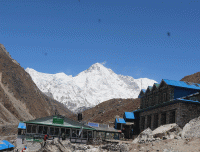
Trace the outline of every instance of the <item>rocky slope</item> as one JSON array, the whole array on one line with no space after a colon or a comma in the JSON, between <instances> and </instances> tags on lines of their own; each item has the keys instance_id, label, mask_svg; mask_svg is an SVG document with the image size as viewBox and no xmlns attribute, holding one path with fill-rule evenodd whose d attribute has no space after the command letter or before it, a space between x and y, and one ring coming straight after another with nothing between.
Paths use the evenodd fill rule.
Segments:
<instances>
[{"instance_id":1,"label":"rocky slope","mask_svg":"<svg viewBox=\"0 0 200 152\"><path fill-rule=\"evenodd\" d=\"M196 72L198 73L195 73L191 75L186 76L179 81L185 81L189 82L198 83L200 84L200 72Z\"/></svg>"},{"instance_id":2,"label":"rocky slope","mask_svg":"<svg viewBox=\"0 0 200 152\"><path fill-rule=\"evenodd\" d=\"M13 59L11 57L2 44L0 44L0 125L16 124L20 121L32 119L47 116L54 114L56 109L61 114L65 115L69 115L72 113L67 108L60 103L50 98L39 90L35 84L32 80L29 74Z\"/></svg>"},{"instance_id":3,"label":"rocky slope","mask_svg":"<svg viewBox=\"0 0 200 152\"><path fill-rule=\"evenodd\" d=\"M118 116L123 117L124 112L126 111L128 112L133 111L140 107L140 99L113 99L103 102L96 106L90 109L86 110L82 113L83 119L83 121L88 122L92 122L108 124L111 126L114 126L115 116ZM77 120L77 116L75 115L71 116L72 119Z\"/></svg>"},{"instance_id":4,"label":"rocky slope","mask_svg":"<svg viewBox=\"0 0 200 152\"><path fill-rule=\"evenodd\" d=\"M141 89L146 89L149 85L152 86L156 81L145 78L135 79L129 76L125 76L116 74L112 70L107 68L103 65L99 63L95 63L88 69L80 73L76 77L69 76L63 73L51 74L47 74L35 71L34 69L28 68L26 70L31 76L33 80L41 91L50 95L55 99L67 105L67 107L75 112L85 108L92 107L96 106L98 104L111 99L116 98L125 98L123 99L132 98L137 98L138 95Z\"/></svg>"}]
</instances>

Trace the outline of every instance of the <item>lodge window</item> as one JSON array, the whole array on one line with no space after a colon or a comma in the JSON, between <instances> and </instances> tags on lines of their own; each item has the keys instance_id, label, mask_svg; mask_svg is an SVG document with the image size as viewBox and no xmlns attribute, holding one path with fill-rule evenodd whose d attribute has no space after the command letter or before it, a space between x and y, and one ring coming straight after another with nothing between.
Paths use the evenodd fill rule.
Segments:
<instances>
[{"instance_id":1,"label":"lodge window","mask_svg":"<svg viewBox=\"0 0 200 152\"><path fill-rule=\"evenodd\" d=\"M48 130L48 127L46 126L44 126L43 134L47 134Z\"/></svg>"},{"instance_id":2,"label":"lodge window","mask_svg":"<svg viewBox=\"0 0 200 152\"><path fill-rule=\"evenodd\" d=\"M151 128L151 115L148 115L147 118L147 129L148 127Z\"/></svg>"},{"instance_id":3,"label":"lodge window","mask_svg":"<svg viewBox=\"0 0 200 152\"><path fill-rule=\"evenodd\" d=\"M31 131L32 125L27 125L27 133L31 133Z\"/></svg>"},{"instance_id":4,"label":"lodge window","mask_svg":"<svg viewBox=\"0 0 200 152\"><path fill-rule=\"evenodd\" d=\"M72 137L74 137L75 139L76 135L76 130L74 129L72 129Z\"/></svg>"},{"instance_id":5,"label":"lodge window","mask_svg":"<svg viewBox=\"0 0 200 152\"><path fill-rule=\"evenodd\" d=\"M70 136L70 129L61 128L61 136L63 133L66 134L66 138L69 138Z\"/></svg>"},{"instance_id":6,"label":"lodge window","mask_svg":"<svg viewBox=\"0 0 200 152\"><path fill-rule=\"evenodd\" d=\"M152 106L152 98L149 98L149 106Z\"/></svg>"},{"instance_id":7,"label":"lodge window","mask_svg":"<svg viewBox=\"0 0 200 152\"><path fill-rule=\"evenodd\" d=\"M162 113L161 116L161 125L167 124L166 123L166 113Z\"/></svg>"},{"instance_id":8,"label":"lodge window","mask_svg":"<svg viewBox=\"0 0 200 152\"><path fill-rule=\"evenodd\" d=\"M163 102L167 101L166 100L166 93L163 93Z\"/></svg>"},{"instance_id":9,"label":"lodge window","mask_svg":"<svg viewBox=\"0 0 200 152\"><path fill-rule=\"evenodd\" d=\"M92 138L92 131L88 131L88 138Z\"/></svg>"},{"instance_id":10,"label":"lodge window","mask_svg":"<svg viewBox=\"0 0 200 152\"><path fill-rule=\"evenodd\" d=\"M143 115L141 118L141 129L144 130L145 126L145 117Z\"/></svg>"},{"instance_id":11,"label":"lodge window","mask_svg":"<svg viewBox=\"0 0 200 152\"><path fill-rule=\"evenodd\" d=\"M157 113L155 114L154 115L153 128L157 128L158 126L158 114Z\"/></svg>"},{"instance_id":12,"label":"lodge window","mask_svg":"<svg viewBox=\"0 0 200 152\"><path fill-rule=\"evenodd\" d=\"M78 138L79 136L79 130L76 130L76 134Z\"/></svg>"},{"instance_id":13,"label":"lodge window","mask_svg":"<svg viewBox=\"0 0 200 152\"><path fill-rule=\"evenodd\" d=\"M171 111L169 115L169 123L175 123L175 111Z\"/></svg>"},{"instance_id":14,"label":"lodge window","mask_svg":"<svg viewBox=\"0 0 200 152\"><path fill-rule=\"evenodd\" d=\"M55 128L55 135L59 135L59 128Z\"/></svg>"},{"instance_id":15,"label":"lodge window","mask_svg":"<svg viewBox=\"0 0 200 152\"><path fill-rule=\"evenodd\" d=\"M38 133L41 134L43 133L43 126L39 126Z\"/></svg>"},{"instance_id":16,"label":"lodge window","mask_svg":"<svg viewBox=\"0 0 200 152\"><path fill-rule=\"evenodd\" d=\"M36 129L37 127L38 126L34 125L32 127L32 133L36 133Z\"/></svg>"},{"instance_id":17,"label":"lodge window","mask_svg":"<svg viewBox=\"0 0 200 152\"><path fill-rule=\"evenodd\" d=\"M158 96L156 96L156 100L155 104L158 104Z\"/></svg>"},{"instance_id":18,"label":"lodge window","mask_svg":"<svg viewBox=\"0 0 200 152\"><path fill-rule=\"evenodd\" d=\"M141 97L141 110L143 107L143 99Z\"/></svg>"},{"instance_id":19,"label":"lodge window","mask_svg":"<svg viewBox=\"0 0 200 152\"><path fill-rule=\"evenodd\" d=\"M148 107L147 102L148 104L148 100L146 98L145 104L145 108L147 108Z\"/></svg>"},{"instance_id":20,"label":"lodge window","mask_svg":"<svg viewBox=\"0 0 200 152\"><path fill-rule=\"evenodd\" d=\"M66 129L66 138L70 138L70 129Z\"/></svg>"},{"instance_id":21,"label":"lodge window","mask_svg":"<svg viewBox=\"0 0 200 152\"><path fill-rule=\"evenodd\" d=\"M54 135L54 127L50 127L50 135Z\"/></svg>"},{"instance_id":22,"label":"lodge window","mask_svg":"<svg viewBox=\"0 0 200 152\"><path fill-rule=\"evenodd\" d=\"M64 132L65 134L65 128L61 128L61 136Z\"/></svg>"},{"instance_id":23,"label":"lodge window","mask_svg":"<svg viewBox=\"0 0 200 152\"><path fill-rule=\"evenodd\" d=\"M83 138L87 138L87 130L83 130Z\"/></svg>"},{"instance_id":24,"label":"lodge window","mask_svg":"<svg viewBox=\"0 0 200 152\"><path fill-rule=\"evenodd\" d=\"M35 125L29 125L31 124L27 125L27 133L36 133L36 130L37 126Z\"/></svg>"},{"instance_id":25,"label":"lodge window","mask_svg":"<svg viewBox=\"0 0 200 152\"><path fill-rule=\"evenodd\" d=\"M171 91L170 93L170 100L173 100L174 96L174 95Z\"/></svg>"}]
</instances>

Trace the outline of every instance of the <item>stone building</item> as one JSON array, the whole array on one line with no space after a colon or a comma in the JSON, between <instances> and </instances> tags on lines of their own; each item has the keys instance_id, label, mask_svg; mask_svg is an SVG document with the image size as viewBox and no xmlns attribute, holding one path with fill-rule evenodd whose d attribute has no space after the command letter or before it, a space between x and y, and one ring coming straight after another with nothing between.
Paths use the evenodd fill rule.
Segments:
<instances>
[{"instance_id":1,"label":"stone building","mask_svg":"<svg viewBox=\"0 0 200 152\"><path fill-rule=\"evenodd\" d=\"M140 109L136 111L139 112L140 118L139 120L140 132L149 127L149 128L154 129L161 125L172 123L176 123L181 127L182 127L192 119L199 116L200 114L200 93L199 95L200 89L200 84L190 83L191 82L178 81L163 79L160 84L155 83L152 87L148 86L147 90L141 90L139 97L141 101Z\"/></svg>"}]
</instances>

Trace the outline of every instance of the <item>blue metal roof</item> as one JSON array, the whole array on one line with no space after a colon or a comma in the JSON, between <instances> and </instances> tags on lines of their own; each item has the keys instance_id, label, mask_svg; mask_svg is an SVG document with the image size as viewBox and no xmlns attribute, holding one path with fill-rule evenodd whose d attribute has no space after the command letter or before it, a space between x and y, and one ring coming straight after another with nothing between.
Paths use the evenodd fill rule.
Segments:
<instances>
[{"instance_id":1,"label":"blue metal roof","mask_svg":"<svg viewBox=\"0 0 200 152\"><path fill-rule=\"evenodd\" d=\"M13 145L9 142L5 140L1 140L3 141L0 141L0 150L3 150L15 147L14 145Z\"/></svg>"},{"instance_id":2,"label":"blue metal roof","mask_svg":"<svg viewBox=\"0 0 200 152\"><path fill-rule=\"evenodd\" d=\"M200 84L192 83L191 82L177 81L173 80L163 79L164 82L168 85L179 87L187 88L191 89L195 89L200 90Z\"/></svg>"},{"instance_id":3,"label":"blue metal roof","mask_svg":"<svg viewBox=\"0 0 200 152\"><path fill-rule=\"evenodd\" d=\"M125 112L125 118L128 119L135 119L134 113L132 112Z\"/></svg>"},{"instance_id":4,"label":"blue metal roof","mask_svg":"<svg viewBox=\"0 0 200 152\"><path fill-rule=\"evenodd\" d=\"M26 129L26 124L21 122L20 122L18 126L19 129Z\"/></svg>"},{"instance_id":5,"label":"blue metal roof","mask_svg":"<svg viewBox=\"0 0 200 152\"><path fill-rule=\"evenodd\" d=\"M179 98L175 99L177 100L185 102L186 102L190 103L188 102L193 103L199 103L200 105L200 102L198 101L191 100Z\"/></svg>"},{"instance_id":6,"label":"blue metal roof","mask_svg":"<svg viewBox=\"0 0 200 152\"><path fill-rule=\"evenodd\" d=\"M96 123L88 122L88 126L95 127L99 127L99 123Z\"/></svg>"},{"instance_id":7,"label":"blue metal roof","mask_svg":"<svg viewBox=\"0 0 200 152\"><path fill-rule=\"evenodd\" d=\"M116 122L119 123L125 124L126 123L124 119L122 118L116 118Z\"/></svg>"}]
</instances>

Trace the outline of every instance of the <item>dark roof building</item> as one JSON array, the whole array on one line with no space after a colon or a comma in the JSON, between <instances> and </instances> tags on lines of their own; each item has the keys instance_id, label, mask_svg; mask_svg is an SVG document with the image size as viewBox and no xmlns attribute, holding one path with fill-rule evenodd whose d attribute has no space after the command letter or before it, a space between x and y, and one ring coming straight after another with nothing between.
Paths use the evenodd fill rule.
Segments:
<instances>
[{"instance_id":1,"label":"dark roof building","mask_svg":"<svg viewBox=\"0 0 200 152\"><path fill-rule=\"evenodd\" d=\"M192 119L199 116L200 114L200 97L199 93L200 89L200 84L199 84L188 82L163 79L159 85L155 83L152 87L148 87L146 91L142 90L141 91L138 97L141 99L141 103L139 111L140 115L140 131L141 131L149 127L152 129L154 129L161 125L172 123L176 123L181 127L182 127L188 122Z\"/></svg>"},{"instance_id":2,"label":"dark roof building","mask_svg":"<svg viewBox=\"0 0 200 152\"><path fill-rule=\"evenodd\" d=\"M66 138L68 138L72 141L73 138L77 143L76 139L84 139L86 142L89 138L93 138L93 132L95 129L87 125L85 125L81 123L59 115L56 116L50 116L24 122L26 125L26 140L30 140L39 141L43 139L44 135L48 134L52 137L58 137L63 135L61 134L65 134Z\"/></svg>"},{"instance_id":3,"label":"dark roof building","mask_svg":"<svg viewBox=\"0 0 200 152\"><path fill-rule=\"evenodd\" d=\"M71 142L87 142L89 139L99 137L106 139L119 139L119 135L120 131L113 128L109 128L109 126L101 124L93 123L88 123L88 125L86 125L80 122L75 121L65 117L58 115L54 116L50 116L23 122L27 125L26 126L25 128L23 123L19 123L18 129L26 129L26 140L36 141L40 141L39 142L44 139L44 135L48 134L52 137L60 137L64 134L66 138L70 139Z\"/></svg>"}]
</instances>

